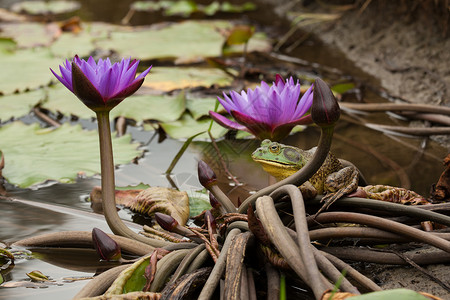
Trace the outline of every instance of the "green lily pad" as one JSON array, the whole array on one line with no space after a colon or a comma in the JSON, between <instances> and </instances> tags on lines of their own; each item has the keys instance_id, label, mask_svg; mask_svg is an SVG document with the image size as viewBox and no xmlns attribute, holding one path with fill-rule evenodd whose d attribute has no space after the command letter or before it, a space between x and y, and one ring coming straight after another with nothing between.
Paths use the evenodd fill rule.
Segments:
<instances>
[{"instance_id":1,"label":"green lily pad","mask_svg":"<svg viewBox=\"0 0 450 300\"><path fill-rule=\"evenodd\" d=\"M168 122L178 120L185 110L185 98L184 93L180 93L176 96L158 95L138 95L132 96L125 100L111 111L111 117L116 117L121 116L136 120L136 121L140 122L144 120L155 120L163 122Z\"/></svg>"},{"instance_id":2,"label":"green lily pad","mask_svg":"<svg viewBox=\"0 0 450 300\"><path fill-rule=\"evenodd\" d=\"M39 102L45 98L44 91L40 89L39 90L23 93L15 94L4 96L0 96L0 107L2 108L0 111L0 121L3 122L13 118L19 118L24 116L28 114L34 106L36 106Z\"/></svg>"},{"instance_id":3,"label":"green lily pad","mask_svg":"<svg viewBox=\"0 0 450 300\"><path fill-rule=\"evenodd\" d=\"M51 14L58 14L71 12L76 10L80 8L80 3L73 1L25 1L13 4L10 9L14 12L19 13L24 13L32 15Z\"/></svg>"},{"instance_id":4,"label":"green lily pad","mask_svg":"<svg viewBox=\"0 0 450 300\"><path fill-rule=\"evenodd\" d=\"M188 96L186 103L186 107L189 111L195 120L197 120L204 116L208 116L209 115L209 111L214 111L217 100L217 98L215 97L201 98L193 98L192 96Z\"/></svg>"},{"instance_id":5,"label":"green lily pad","mask_svg":"<svg viewBox=\"0 0 450 300\"><path fill-rule=\"evenodd\" d=\"M37 124L27 125L17 120L0 128L1 149L5 158L5 167L2 171L5 178L11 183L23 188L49 180L57 180L61 182L72 182L77 176L77 172L85 172L88 177L100 172L100 166L98 132L83 130L80 125L73 126L67 123L56 129L43 129ZM115 164L122 164L127 163L137 156L141 155L142 151L135 149L140 145L136 143L131 144L131 135L126 135L119 138L114 137L113 141Z\"/></svg>"},{"instance_id":6,"label":"green lily pad","mask_svg":"<svg viewBox=\"0 0 450 300\"><path fill-rule=\"evenodd\" d=\"M200 61L207 57L220 56L223 43L225 39L219 31L231 28L233 23L225 21L186 21L178 23L170 24L164 27L149 26L134 28L125 27L110 34L110 38L105 40L98 40L97 45L101 48L115 50L121 56L127 56L138 57L144 60L159 59L175 59L179 62L191 62ZM265 47L259 48L264 50L271 45L266 41ZM255 51L260 49L249 48L248 51ZM249 46L253 45L250 40Z\"/></svg>"},{"instance_id":7,"label":"green lily pad","mask_svg":"<svg viewBox=\"0 0 450 300\"><path fill-rule=\"evenodd\" d=\"M17 46L21 48L37 47L50 45L53 40L60 32L59 26L54 23L46 24L34 22L24 22L22 23L6 23L0 25L1 33L1 37L11 38L17 42Z\"/></svg>"},{"instance_id":8,"label":"green lily pad","mask_svg":"<svg viewBox=\"0 0 450 300\"><path fill-rule=\"evenodd\" d=\"M187 191L189 197L190 215L191 218L198 215L203 211L209 209L211 209L211 205L209 200L209 196L208 192L204 189L204 190L195 191L193 190Z\"/></svg>"},{"instance_id":9,"label":"green lily pad","mask_svg":"<svg viewBox=\"0 0 450 300\"><path fill-rule=\"evenodd\" d=\"M50 51L56 56L63 58L73 57L76 54L81 57L88 57L96 48L95 41L99 39L106 39L109 33L116 30L121 27L116 25L98 22L92 23L83 23L82 29L79 33L63 32L59 38L50 45Z\"/></svg>"},{"instance_id":10,"label":"green lily pad","mask_svg":"<svg viewBox=\"0 0 450 300\"><path fill-rule=\"evenodd\" d=\"M136 95L130 96L113 109L110 113L110 118L121 116L133 119L138 122L146 120L156 120L166 122L177 120L181 116L185 109L185 98L182 92L178 96L156 95ZM57 112L67 115L74 115L83 118L88 118L95 117L95 114L89 109L74 95L61 84L48 89L48 100L42 104L42 107L56 113Z\"/></svg>"},{"instance_id":11,"label":"green lily pad","mask_svg":"<svg viewBox=\"0 0 450 300\"><path fill-rule=\"evenodd\" d=\"M213 68L185 67L156 67L151 69L150 76L144 82L143 86L162 91L170 91L180 89L198 87L210 87L211 85L224 86L229 86L232 82L233 78L229 75L219 69Z\"/></svg>"},{"instance_id":12,"label":"green lily pad","mask_svg":"<svg viewBox=\"0 0 450 300\"><path fill-rule=\"evenodd\" d=\"M193 117L188 114L184 114L180 120L172 122L162 123L161 122L161 126L167 134L171 137L175 139L185 139L190 137L200 132L207 131L211 123L211 118L206 118L198 120L193 119ZM228 130L217 124L214 121L211 130L211 134L216 138L223 136ZM209 136L207 132L205 132L194 139L196 140L209 139Z\"/></svg>"},{"instance_id":13,"label":"green lily pad","mask_svg":"<svg viewBox=\"0 0 450 300\"><path fill-rule=\"evenodd\" d=\"M30 49L18 50L13 52L3 53L0 56L0 63L2 70L0 73L0 93L9 94L14 92L37 88L41 86L48 85L54 77L49 70L49 66L54 69L61 63L60 59L55 58L48 49L42 48L38 48L34 49Z\"/></svg>"}]
</instances>

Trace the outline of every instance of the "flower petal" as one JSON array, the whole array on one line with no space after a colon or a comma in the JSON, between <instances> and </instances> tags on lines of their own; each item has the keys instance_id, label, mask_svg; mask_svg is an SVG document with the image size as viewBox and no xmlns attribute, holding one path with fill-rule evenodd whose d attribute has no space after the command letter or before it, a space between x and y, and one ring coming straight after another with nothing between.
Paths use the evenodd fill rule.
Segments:
<instances>
[{"instance_id":1,"label":"flower petal","mask_svg":"<svg viewBox=\"0 0 450 300\"><path fill-rule=\"evenodd\" d=\"M84 104L90 108L95 111L104 107L103 98L99 92L86 76L74 61L72 64L72 82L73 92Z\"/></svg>"},{"instance_id":2,"label":"flower petal","mask_svg":"<svg viewBox=\"0 0 450 300\"><path fill-rule=\"evenodd\" d=\"M209 111L209 114L213 120L220 124L222 126L229 129L240 130L246 131L249 132L246 127L235 122L230 120L222 115L218 113L211 111Z\"/></svg>"}]
</instances>

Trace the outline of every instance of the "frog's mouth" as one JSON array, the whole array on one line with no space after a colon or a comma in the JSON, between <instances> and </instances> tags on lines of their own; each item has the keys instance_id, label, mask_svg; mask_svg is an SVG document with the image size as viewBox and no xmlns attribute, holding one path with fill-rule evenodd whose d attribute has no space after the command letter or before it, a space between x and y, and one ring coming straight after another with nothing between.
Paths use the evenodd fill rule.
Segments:
<instances>
[{"instance_id":1,"label":"frog's mouth","mask_svg":"<svg viewBox=\"0 0 450 300\"><path fill-rule=\"evenodd\" d=\"M253 158L256 162L260 163L264 170L279 180L283 179L295 173L296 173L299 168L297 166L290 164L279 162L275 162L257 159Z\"/></svg>"}]
</instances>

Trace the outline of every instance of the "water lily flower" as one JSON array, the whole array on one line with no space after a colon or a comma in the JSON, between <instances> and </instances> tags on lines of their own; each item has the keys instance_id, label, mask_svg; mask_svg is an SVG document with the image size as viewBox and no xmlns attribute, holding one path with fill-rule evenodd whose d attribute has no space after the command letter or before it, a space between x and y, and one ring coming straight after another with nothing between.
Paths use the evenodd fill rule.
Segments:
<instances>
[{"instance_id":1,"label":"water lily flower","mask_svg":"<svg viewBox=\"0 0 450 300\"><path fill-rule=\"evenodd\" d=\"M108 58L105 60L99 59L97 63L91 56L87 61L75 56L72 61L66 60L64 64L60 66L61 76L51 70L58 80L62 83L88 107L96 113L98 124L100 151L101 177L102 203L103 212L109 226L113 233L143 242L156 247L160 247L166 244L164 242L150 239L138 234L127 227L120 218L116 210L115 195L115 183L113 154L109 116L110 110L120 103L123 100L137 91L142 84L151 67L136 77L136 73L139 62L138 60L124 59L120 62L112 64Z\"/></svg>"},{"instance_id":2,"label":"water lily flower","mask_svg":"<svg viewBox=\"0 0 450 300\"><path fill-rule=\"evenodd\" d=\"M61 77L54 71L50 69L57 79L62 83L82 101L87 106L95 112L105 110L109 111L127 97L131 95L139 89L143 82L145 77L150 72L151 66L146 70L136 77L136 73L139 61L129 59L122 59L120 62L112 64L108 57L106 60L100 59L96 63L93 57L89 57L87 61L81 59L76 55L71 62L67 59L64 64L59 67L61 73Z\"/></svg>"},{"instance_id":3,"label":"water lily flower","mask_svg":"<svg viewBox=\"0 0 450 300\"><path fill-rule=\"evenodd\" d=\"M235 121L229 120L224 116L212 111L209 112L210 116L218 123L226 128L246 131L254 135L261 140L266 139L279 140L287 136L296 125L304 125L313 123L309 112L313 99L312 86L300 97L300 84L291 77L285 81L278 73L275 81L270 87L266 82L262 81L260 86L256 86L255 90L249 89L240 93L231 90L230 97L224 93L224 99L218 98L219 101L228 113L233 117Z\"/></svg>"}]
</instances>

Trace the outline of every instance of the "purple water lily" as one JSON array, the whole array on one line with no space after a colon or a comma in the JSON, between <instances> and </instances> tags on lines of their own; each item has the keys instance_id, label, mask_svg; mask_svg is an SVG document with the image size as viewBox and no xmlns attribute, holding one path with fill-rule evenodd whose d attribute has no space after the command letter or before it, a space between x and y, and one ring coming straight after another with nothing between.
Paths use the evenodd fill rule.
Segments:
<instances>
[{"instance_id":1,"label":"purple water lily","mask_svg":"<svg viewBox=\"0 0 450 300\"><path fill-rule=\"evenodd\" d=\"M75 56L72 61L66 60L64 64L60 66L61 76L60 76L50 69L57 79L62 83L80 99L86 106L95 111L105 110L109 111L127 97L131 95L139 89L143 82L145 77L150 72L151 66L136 78L136 73L139 62L138 60L124 59L120 62L112 64L108 58L105 60L99 59L97 64L92 56L86 61Z\"/></svg>"},{"instance_id":2,"label":"purple water lily","mask_svg":"<svg viewBox=\"0 0 450 300\"><path fill-rule=\"evenodd\" d=\"M308 112L311 106L313 99L312 86L304 93L300 99L300 85L297 80L296 84L291 76L286 81L278 74L274 83L270 87L266 82L262 81L260 86L256 86L255 90L249 89L240 93L231 90L231 98L224 93L224 99L218 98L219 101L228 113L234 117L235 121L229 120L224 116L212 111L208 112L212 118L221 125L227 128L247 131L262 140L264 139L279 140L287 136L296 125L304 125L312 123L311 115Z\"/></svg>"}]
</instances>

